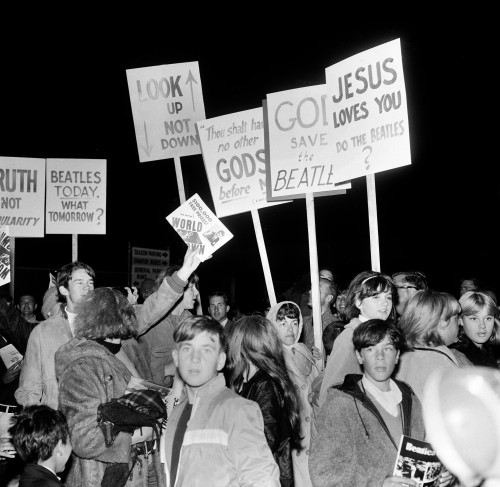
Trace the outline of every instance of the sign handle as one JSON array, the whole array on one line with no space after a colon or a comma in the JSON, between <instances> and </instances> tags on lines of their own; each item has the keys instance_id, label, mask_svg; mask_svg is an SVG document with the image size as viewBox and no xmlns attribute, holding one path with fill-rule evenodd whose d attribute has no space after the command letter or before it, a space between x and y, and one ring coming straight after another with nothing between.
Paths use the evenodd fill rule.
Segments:
<instances>
[{"instance_id":1,"label":"sign handle","mask_svg":"<svg viewBox=\"0 0 500 487\"><path fill-rule=\"evenodd\" d=\"M262 229L259 215L257 209L252 209L251 212L255 231L260 255L264 273L267 288L270 304L271 306L275 306L277 302L273 282L271 276L268 258L266 250L264 243Z\"/></svg>"},{"instance_id":2,"label":"sign handle","mask_svg":"<svg viewBox=\"0 0 500 487\"><path fill-rule=\"evenodd\" d=\"M314 204L314 198L312 193L306 193L306 199L307 221L310 261L311 287L312 294L313 314L314 340L315 346L324 354L322 339L322 323L320 303L319 280L318 258L317 251L316 230ZM315 361L319 370L322 371L324 367L324 359L320 359Z\"/></svg>"},{"instance_id":3,"label":"sign handle","mask_svg":"<svg viewBox=\"0 0 500 487\"><path fill-rule=\"evenodd\" d=\"M72 260L73 262L78 260L78 234L72 234Z\"/></svg>"},{"instance_id":4,"label":"sign handle","mask_svg":"<svg viewBox=\"0 0 500 487\"><path fill-rule=\"evenodd\" d=\"M370 245L372 269L373 271L380 272L381 267L380 263L379 244L378 227L377 210L376 197L375 176L374 174L366 175L368 206L370 241Z\"/></svg>"},{"instance_id":5,"label":"sign handle","mask_svg":"<svg viewBox=\"0 0 500 487\"><path fill-rule=\"evenodd\" d=\"M10 281L9 288L10 294L13 299L15 304L15 298L14 293L15 285L14 280L15 282L15 237L9 237L10 241Z\"/></svg>"},{"instance_id":6,"label":"sign handle","mask_svg":"<svg viewBox=\"0 0 500 487\"><path fill-rule=\"evenodd\" d=\"M180 157L174 157L175 169L178 188L179 192L180 202L181 204L185 203L186 199L183 179L182 172Z\"/></svg>"}]
</instances>

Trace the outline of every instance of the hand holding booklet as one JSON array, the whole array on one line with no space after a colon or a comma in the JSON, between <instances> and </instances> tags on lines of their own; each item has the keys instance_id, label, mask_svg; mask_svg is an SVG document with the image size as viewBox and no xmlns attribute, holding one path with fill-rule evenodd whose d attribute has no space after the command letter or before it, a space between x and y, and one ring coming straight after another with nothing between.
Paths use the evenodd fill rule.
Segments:
<instances>
[{"instance_id":1,"label":"hand holding booklet","mask_svg":"<svg viewBox=\"0 0 500 487\"><path fill-rule=\"evenodd\" d=\"M143 390L147 389L154 390L158 391L163 397L167 396L171 389L156 383L140 378L132 376L127 386L127 393L133 392L139 390Z\"/></svg>"},{"instance_id":2,"label":"hand holding booklet","mask_svg":"<svg viewBox=\"0 0 500 487\"><path fill-rule=\"evenodd\" d=\"M416 482L418 487L435 487L439 486L439 477L444 468L437 456L433 448L429 443L403 435L400 442L393 475L412 479Z\"/></svg>"}]
</instances>

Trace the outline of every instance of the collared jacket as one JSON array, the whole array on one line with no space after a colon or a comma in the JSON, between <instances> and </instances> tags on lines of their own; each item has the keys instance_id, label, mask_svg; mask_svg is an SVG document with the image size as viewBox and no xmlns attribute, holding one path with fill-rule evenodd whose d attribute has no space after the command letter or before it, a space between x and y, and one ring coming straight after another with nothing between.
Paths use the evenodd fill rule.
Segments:
<instances>
[{"instance_id":1,"label":"collared jacket","mask_svg":"<svg viewBox=\"0 0 500 487\"><path fill-rule=\"evenodd\" d=\"M68 342L73 338L67 317L64 312L64 316L57 315L37 325L31 333L29 338L19 381L19 386L15 393L16 401L23 406L33 404L45 404L55 409L58 407L58 388L54 364L54 356L59 347ZM136 312L139 329L139 333L156 324L175 304L179 299L187 282L181 280L175 273L165 279L157 292L153 293Z\"/></svg>"},{"instance_id":2,"label":"collared jacket","mask_svg":"<svg viewBox=\"0 0 500 487\"><path fill-rule=\"evenodd\" d=\"M309 464L310 474L314 487L381 487L385 478L392 475L397 455L400 438L393 438L379 411L373 402L359 386L362 375L351 374L346 376L344 383L329 390L327 400L321 408L318 420L318 432L312 443ZM402 393L402 400L400 408L403 434L419 440L424 440L424 429L421 404L409 386L399 381L395 381Z\"/></svg>"},{"instance_id":3,"label":"collared jacket","mask_svg":"<svg viewBox=\"0 0 500 487\"><path fill-rule=\"evenodd\" d=\"M280 487L279 471L265 438L262 413L257 403L243 398L226 387L223 374L219 373L216 377L196 390L191 416L188 422L180 453L176 479L170 479L170 463L175 432L182 412L188 401L185 392L169 417L162 439L162 450L161 455L165 470L168 486L185 487L235 487L239 486L252 487Z\"/></svg>"},{"instance_id":4,"label":"collared jacket","mask_svg":"<svg viewBox=\"0 0 500 487\"><path fill-rule=\"evenodd\" d=\"M72 460L66 483L67 487L83 486L88 487L100 487L107 464L129 464L129 468L133 468L132 473L127 482L127 487L144 485L148 470L147 459L139 456L134 465L131 447L131 434L121 431L113 440L105 435L105 430L99 426L97 413L99 405L110 402L112 398L120 398L125 394L132 374L124 364L103 346L94 341L81 338L75 338L59 348L55 355L55 366L59 384L59 408L66 415L73 449ZM122 348L142 378L150 380L151 376L146 358L141 352L135 339L122 341ZM158 452L153 452L153 464L156 469L159 487L165 485Z\"/></svg>"}]
</instances>

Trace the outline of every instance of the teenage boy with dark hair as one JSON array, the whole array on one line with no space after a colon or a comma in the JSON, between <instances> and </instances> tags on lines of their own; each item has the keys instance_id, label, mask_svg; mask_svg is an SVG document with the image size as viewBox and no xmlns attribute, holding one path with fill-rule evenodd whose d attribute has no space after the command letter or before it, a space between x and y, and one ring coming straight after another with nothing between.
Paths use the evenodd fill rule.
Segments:
<instances>
[{"instance_id":1,"label":"teenage boy with dark hair","mask_svg":"<svg viewBox=\"0 0 500 487\"><path fill-rule=\"evenodd\" d=\"M163 435L165 448L161 450L168 486L179 485L228 486L280 486L279 471L265 438L262 413L257 403L243 398L226 387L222 369L226 361L224 332L220 323L208 316L192 316L181 321L174 332L175 347L173 357L179 375L185 385L179 404L170 415Z\"/></svg>"},{"instance_id":2,"label":"teenage boy with dark hair","mask_svg":"<svg viewBox=\"0 0 500 487\"><path fill-rule=\"evenodd\" d=\"M63 472L72 450L67 422L63 413L44 405L28 406L15 416L13 423L9 430L12 437L12 442L16 450L22 459L26 463L19 482L19 487L25 487L38 485L46 487L59 487L63 485L56 473Z\"/></svg>"},{"instance_id":3,"label":"teenage boy with dark hair","mask_svg":"<svg viewBox=\"0 0 500 487\"><path fill-rule=\"evenodd\" d=\"M409 486L417 485L411 479L392 476L400 440L402 434L424 441L424 429L421 404L409 386L402 382L390 379L397 363L403 342L402 334L392 321L373 319L359 324L352 335L357 358L365 374L347 374L343 383L330 389L326 400L320 410L317 425L317 433L312 443L309 464L311 478L315 487L332 486L352 487L365 486Z\"/></svg>"}]
</instances>

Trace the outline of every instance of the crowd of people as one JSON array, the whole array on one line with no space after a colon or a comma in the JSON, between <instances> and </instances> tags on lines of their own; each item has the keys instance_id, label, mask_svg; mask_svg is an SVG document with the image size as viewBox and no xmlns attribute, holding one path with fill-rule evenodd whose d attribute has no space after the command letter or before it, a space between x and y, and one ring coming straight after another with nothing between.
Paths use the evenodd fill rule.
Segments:
<instances>
[{"instance_id":1,"label":"crowd of people","mask_svg":"<svg viewBox=\"0 0 500 487\"><path fill-rule=\"evenodd\" d=\"M411 271L390 275L369 270L356 274L345 289L339 288L333 269L321 267L318 276L322 343L315 343L310 275L279 296L278 303L242 316L223 290L213 290L207 294L207 304L200 303L197 252L187 249L182 265L167 267L154 281L149 279L139 291L130 287L94 287L95 272L89 265L76 261L61 267L52 286L45 293L39 316L34 296L24 294L14 303L9 296L0 296L0 486L183 486L416 486L415 480L392 475L402 434L421 441L426 439L421 403L428 375L436 369L482 366L499 368L500 316L495 294L475 279L463 279L456 295L431 288L424 273ZM458 486L458 480L444 467L439 478L439 487Z\"/></svg>"}]
</instances>

